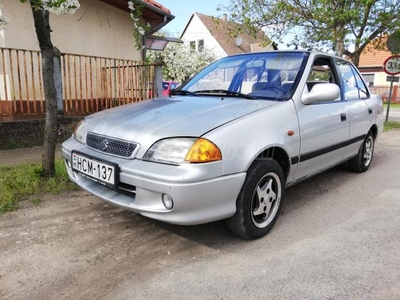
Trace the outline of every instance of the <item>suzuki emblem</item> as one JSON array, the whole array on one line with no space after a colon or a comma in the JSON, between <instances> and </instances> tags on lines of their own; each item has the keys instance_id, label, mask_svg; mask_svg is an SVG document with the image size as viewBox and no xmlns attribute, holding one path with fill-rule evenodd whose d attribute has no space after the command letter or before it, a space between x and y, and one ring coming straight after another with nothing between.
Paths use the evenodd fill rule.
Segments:
<instances>
[{"instance_id":1,"label":"suzuki emblem","mask_svg":"<svg viewBox=\"0 0 400 300\"><path fill-rule=\"evenodd\" d=\"M101 141L100 145L100 149L103 151L105 151L107 149L109 144L109 140L107 139L105 139Z\"/></svg>"}]
</instances>

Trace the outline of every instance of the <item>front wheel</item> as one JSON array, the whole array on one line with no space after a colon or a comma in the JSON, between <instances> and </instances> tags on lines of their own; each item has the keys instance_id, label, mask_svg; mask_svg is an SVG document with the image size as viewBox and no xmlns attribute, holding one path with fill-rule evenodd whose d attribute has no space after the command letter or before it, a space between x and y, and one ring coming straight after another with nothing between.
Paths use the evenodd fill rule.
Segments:
<instances>
[{"instance_id":1,"label":"front wheel","mask_svg":"<svg viewBox=\"0 0 400 300\"><path fill-rule=\"evenodd\" d=\"M374 145L374 137L373 132L369 131L358 152L357 156L356 156L349 161L349 166L352 171L360 173L365 172L369 167L371 163L373 157Z\"/></svg>"},{"instance_id":2,"label":"front wheel","mask_svg":"<svg viewBox=\"0 0 400 300\"><path fill-rule=\"evenodd\" d=\"M235 215L227 220L227 224L232 232L246 239L253 239L261 237L268 233L274 225L279 215L282 205L285 182L283 172L279 164L275 160L269 159L263 160L255 161L248 171L246 179L237 200L237 209Z\"/></svg>"}]
</instances>

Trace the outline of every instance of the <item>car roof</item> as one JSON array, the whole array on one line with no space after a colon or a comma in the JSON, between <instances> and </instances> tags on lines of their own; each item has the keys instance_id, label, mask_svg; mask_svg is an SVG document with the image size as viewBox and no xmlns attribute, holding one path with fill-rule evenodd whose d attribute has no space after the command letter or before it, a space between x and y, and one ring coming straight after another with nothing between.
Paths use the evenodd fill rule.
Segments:
<instances>
[{"instance_id":1,"label":"car roof","mask_svg":"<svg viewBox=\"0 0 400 300\"><path fill-rule=\"evenodd\" d=\"M332 54L317 50L296 50L288 49L286 50L275 50L259 52L255 52L245 53L228 56L229 57L242 56L255 55L265 53L265 54L270 53L307 53L313 56L320 55L322 55L346 60L347 59Z\"/></svg>"}]
</instances>

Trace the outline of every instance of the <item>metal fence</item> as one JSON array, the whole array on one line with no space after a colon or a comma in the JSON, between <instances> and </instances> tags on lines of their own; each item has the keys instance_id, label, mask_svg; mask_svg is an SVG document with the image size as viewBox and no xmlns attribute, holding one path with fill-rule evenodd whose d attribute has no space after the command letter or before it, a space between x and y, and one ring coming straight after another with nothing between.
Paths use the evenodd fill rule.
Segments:
<instances>
[{"instance_id":1,"label":"metal fence","mask_svg":"<svg viewBox=\"0 0 400 300\"><path fill-rule=\"evenodd\" d=\"M63 53L56 63L60 64L62 79L62 93L64 113L74 115L87 114L124 104L154 97L154 66L140 61ZM16 117L33 117L45 115L43 83L41 72L41 56L39 51L7 48L0 48L0 121Z\"/></svg>"},{"instance_id":2,"label":"metal fence","mask_svg":"<svg viewBox=\"0 0 400 300\"><path fill-rule=\"evenodd\" d=\"M370 89L372 93L381 95L383 101L386 102L387 102L389 97L390 91L390 86L388 85L382 86L384 85L380 86L374 86L370 87ZM391 97L391 101L392 103L396 103L396 102L400 103L400 94L398 91L398 86L394 84Z\"/></svg>"}]
</instances>

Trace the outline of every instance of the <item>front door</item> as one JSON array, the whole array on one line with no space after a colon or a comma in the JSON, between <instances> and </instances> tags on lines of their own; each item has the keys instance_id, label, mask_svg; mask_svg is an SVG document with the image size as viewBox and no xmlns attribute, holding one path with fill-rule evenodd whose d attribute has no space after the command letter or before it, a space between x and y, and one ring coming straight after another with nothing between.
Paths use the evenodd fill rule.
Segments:
<instances>
[{"instance_id":1,"label":"front door","mask_svg":"<svg viewBox=\"0 0 400 300\"><path fill-rule=\"evenodd\" d=\"M297 180L316 173L331 166L336 164L341 161L349 138L349 124L347 103L339 97L336 101L315 103L306 105L299 103L296 104L298 113L301 139L300 155L298 159L298 164L294 179ZM339 78L333 63L329 57L321 56L317 56L314 61L311 72L308 77L307 83L304 89L311 90L313 86L322 82L336 83L339 87Z\"/></svg>"}]
</instances>

